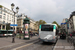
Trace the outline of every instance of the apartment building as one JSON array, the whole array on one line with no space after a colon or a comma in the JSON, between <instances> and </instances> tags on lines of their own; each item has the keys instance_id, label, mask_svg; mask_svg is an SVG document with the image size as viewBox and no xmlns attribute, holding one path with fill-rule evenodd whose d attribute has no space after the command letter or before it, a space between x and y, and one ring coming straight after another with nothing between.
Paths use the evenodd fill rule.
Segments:
<instances>
[{"instance_id":1,"label":"apartment building","mask_svg":"<svg viewBox=\"0 0 75 50\"><path fill-rule=\"evenodd\" d=\"M6 30L6 25L7 23L14 24L14 15L13 11L1 5L0 6L0 29L2 30ZM15 24L17 24L17 17L15 15ZM13 26L11 26L11 30L13 30ZM14 29L15 29L16 32L16 25Z\"/></svg>"},{"instance_id":2,"label":"apartment building","mask_svg":"<svg viewBox=\"0 0 75 50\"><path fill-rule=\"evenodd\" d=\"M66 28L66 25L65 24L61 24L61 28L64 29ZM62 23L65 23L67 21L64 19L63 18Z\"/></svg>"},{"instance_id":3,"label":"apartment building","mask_svg":"<svg viewBox=\"0 0 75 50\"><path fill-rule=\"evenodd\" d=\"M23 14L19 15L17 17L17 22L18 26L17 27L17 31L19 31L19 30L23 31L23 26L24 28L23 24L23 20L27 17Z\"/></svg>"},{"instance_id":4,"label":"apartment building","mask_svg":"<svg viewBox=\"0 0 75 50\"><path fill-rule=\"evenodd\" d=\"M61 29L65 29L66 32L68 32L69 26L68 22L68 18L67 18L63 19L63 20L61 24Z\"/></svg>"},{"instance_id":5,"label":"apartment building","mask_svg":"<svg viewBox=\"0 0 75 50\"><path fill-rule=\"evenodd\" d=\"M69 21L69 22L70 28L69 26L70 32L71 32L75 31L75 12L74 10L70 16Z\"/></svg>"},{"instance_id":6,"label":"apartment building","mask_svg":"<svg viewBox=\"0 0 75 50\"><path fill-rule=\"evenodd\" d=\"M38 25L35 23L37 22L32 19L30 19L30 29L33 30L38 30Z\"/></svg>"},{"instance_id":7,"label":"apartment building","mask_svg":"<svg viewBox=\"0 0 75 50\"><path fill-rule=\"evenodd\" d=\"M23 20L27 17L23 14L19 15L18 14L17 21L17 25L18 23L17 29L18 31L21 30L23 31L24 28L23 23L24 21ZM29 28L32 32L32 30L37 30L38 28L39 27L35 26L36 21L35 21L32 19L28 17L30 19L30 23Z\"/></svg>"}]
</instances>

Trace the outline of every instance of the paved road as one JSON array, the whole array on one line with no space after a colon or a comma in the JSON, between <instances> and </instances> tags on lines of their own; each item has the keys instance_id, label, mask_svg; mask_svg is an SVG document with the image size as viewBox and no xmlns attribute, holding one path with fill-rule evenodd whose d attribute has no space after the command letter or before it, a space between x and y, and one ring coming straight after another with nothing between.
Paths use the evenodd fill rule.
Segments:
<instances>
[{"instance_id":1,"label":"paved road","mask_svg":"<svg viewBox=\"0 0 75 50\"><path fill-rule=\"evenodd\" d=\"M7 37L9 38L4 37L0 38L0 50L10 50L17 47L24 45L27 45L25 44L33 42L37 40L38 40L38 36L33 36L33 37L29 39L31 40L26 40L15 38L15 43L10 42L12 41L12 37Z\"/></svg>"},{"instance_id":2,"label":"paved road","mask_svg":"<svg viewBox=\"0 0 75 50\"><path fill-rule=\"evenodd\" d=\"M52 49L55 44L49 43L43 43L36 39L36 40L31 41L20 44L10 47L0 49L1 50L52 50Z\"/></svg>"},{"instance_id":3,"label":"paved road","mask_svg":"<svg viewBox=\"0 0 75 50\"><path fill-rule=\"evenodd\" d=\"M39 42L36 42L28 46L23 47L17 50L52 50L52 49L55 44L49 43L44 43L37 41Z\"/></svg>"},{"instance_id":4,"label":"paved road","mask_svg":"<svg viewBox=\"0 0 75 50\"><path fill-rule=\"evenodd\" d=\"M34 43L30 43L26 45L23 45L12 50L52 50L54 45L56 44L48 43L42 43L41 41L37 41Z\"/></svg>"},{"instance_id":5,"label":"paved road","mask_svg":"<svg viewBox=\"0 0 75 50\"><path fill-rule=\"evenodd\" d=\"M41 41L40 42L37 36L32 37L31 40L22 40L22 39L18 39L17 38L15 39L16 41L15 43L11 43L11 37L10 38L0 38L1 39L2 44L5 44L3 46L5 46L5 47L0 48L0 50L16 50L17 49L17 50L35 50L36 49L36 50L52 50L53 47L55 44L52 44L52 43L42 43ZM17 42L21 44L16 44ZM9 47L6 47L6 45ZM20 43L21 41L22 43ZM9 45L7 45L9 43ZM14 46L13 44L15 44ZM2 46L2 45L1 46ZM12 46L11 46L12 45Z\"/></svg>"},{"instance_id":6,"label":"paved road","mask_svg":"<svg viewBox=\"0 0 75 50\"><path fill-rule=\"evenodd\" d=\"M36 39L34 40L33 40L22 43L15 45L3 48L0 49L1 50L11 50L18 47L29 44L29 43L33 43L33 42L38 40Z\"/></svg>"}]
</instances>

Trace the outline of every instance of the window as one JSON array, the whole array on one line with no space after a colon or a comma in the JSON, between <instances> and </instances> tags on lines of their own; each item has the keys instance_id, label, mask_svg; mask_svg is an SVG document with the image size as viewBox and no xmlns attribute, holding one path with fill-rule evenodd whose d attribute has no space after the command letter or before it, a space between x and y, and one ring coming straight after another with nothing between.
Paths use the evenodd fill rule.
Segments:
<instances>
[{"instance_id":1,"label":"window","mask_svg":"<svg viewBox=\"0 0 75 50\"><path fill-rule=\"evenodd\" d=\"M3 21L3 25L5 22L6 21Z\"/></svg>"},{"instance_id":2,"label":"window","mask_svg":"<svg viewBox=\"0 0 75 50\"><path fill-rule=\"evenodd\" d=\"M12 17L13 19L13 16Z\"/></svg>"},{"instance_id":3,"label":"window","mask_svg":"<svg viewBox=\"0 0 75 50\"><path fill-rule=\"evenodd\" d=\"M7 19L8 21L8 16Z\"/></svg>"},{"instance_id":4,"label":"window","mask_svg":"<svg viewBox=\"0 0 75 50\"><path fill-rule=\"evenodd\" d=\"M13 27L10 28L13 29Z\"/></svg>"},{"instance_id":5,"label":"window","mask_svg":"<svg viewBox=\"0 0 75 50\"><path fill-rule=\"evenodd\" d=\"M4 10L5 12L5 7Z\"/></svg>"},{"instance_id":6,"label":"window","mask_svg":"<svg viewBox=\"0 0 75 50\"><path fill-rule=\"evenodd\" d=\"M4 24L2 28L5 29L5 25Z\"/></svg>"},{"instance_id":7,"label":"window","mask_svg":"<svg viewBox=\"0 0 75 50\"><path fill-rule=\"evenodd\" d=\"M13 23L13 18L12 21Z\"/></svg>"},{"instance_id":8,"label":"window","mask_svg":"<svg viewBox=\"0 0 75 50\"><path fill-rule=\"evenodd\" d=\"M2 18L2 15L0 15L0 18Z\"/></svg>"},{"instance_id":9,"label":"window","mask_svg":"<svg viewBox=\"0 0 75 50\"><path fill-rule=\"evenodd\" d=\"M5 16L3 16L3 19L5 19Z\"/></svg>"},{"instance_id":10,"label":"window","mask_svg":"<svg viewBox=\"0 0 75 50\"><path fill-rule=\"evenodd\" d=\"M41 25L41 31L53 31L53 25Z\"/></svg>"},{"instance_id":11,"label":"window","mask_svg":"<svg viewBox=\"0 0 75 50\"><path fill-rule=\"evenodd\" d=\"M4 15L6 15L5 12Z\"/></svg>"},{"instance_id":12,"label":"window","mask_svg":"<svg viewBox=\"0 0 75 50\"><path fill-rule=\"evenodd\" d=\"M0 8L1 11L3 9L1 8Z\"/></svg>"},{"instance_id":13,"label":"window","mask_svg":"<svg viewBox=\"0 0 75 50\"><path fill-rule=\"evenodd\" d=\"M0 14L2 14L2 11L0 9Z\"/></svg>"},{"instance_id":14,"label":"window","mask_svg":"<svg viewBox=\"0 0 75 50\"><path fill-rule=\"evenodd\" d=\"M9 20L9 15L7 15L7 20Z\"/></svg>"}]
</instances>

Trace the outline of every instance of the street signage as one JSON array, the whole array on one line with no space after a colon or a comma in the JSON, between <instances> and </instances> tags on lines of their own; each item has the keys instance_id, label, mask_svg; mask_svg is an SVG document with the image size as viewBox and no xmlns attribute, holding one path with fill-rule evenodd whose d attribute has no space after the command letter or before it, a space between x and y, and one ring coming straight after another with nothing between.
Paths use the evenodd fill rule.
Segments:
<instances>
[{"instance_id":1,"label":"street signage","mask_svg":"<svg viewBox=\"0 0 75 50\"><path fill-rule=\"evenodd\" d=\"M16 24L10 24L10 26L19 26Z\"/></svg>"},{"instance_id":2,"label":"street signage","mask_svg":"<svg viewBox=\"0 0 75 50\"><path fill-rule=\"evenodd\" d=\"M63 24L67 24L65 23L61 23L61 25Z\"/></svg>"}]
</instances>

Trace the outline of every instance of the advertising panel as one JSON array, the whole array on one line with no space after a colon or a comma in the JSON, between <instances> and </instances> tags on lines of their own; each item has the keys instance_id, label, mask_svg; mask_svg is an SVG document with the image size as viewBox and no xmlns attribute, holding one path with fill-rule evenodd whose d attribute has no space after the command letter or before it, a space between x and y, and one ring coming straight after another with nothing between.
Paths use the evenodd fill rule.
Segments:
<instances>
[{"instance_id":1,"label":"advertising panel","mask_svg":"<svg viewBox=\"0 0 75 50\"><path fill-rule=\"evenodd\" d=\"M29 38L28 27L30 26L27 24L25 24L25 38Z\"/></svg>"}]
</instances>

